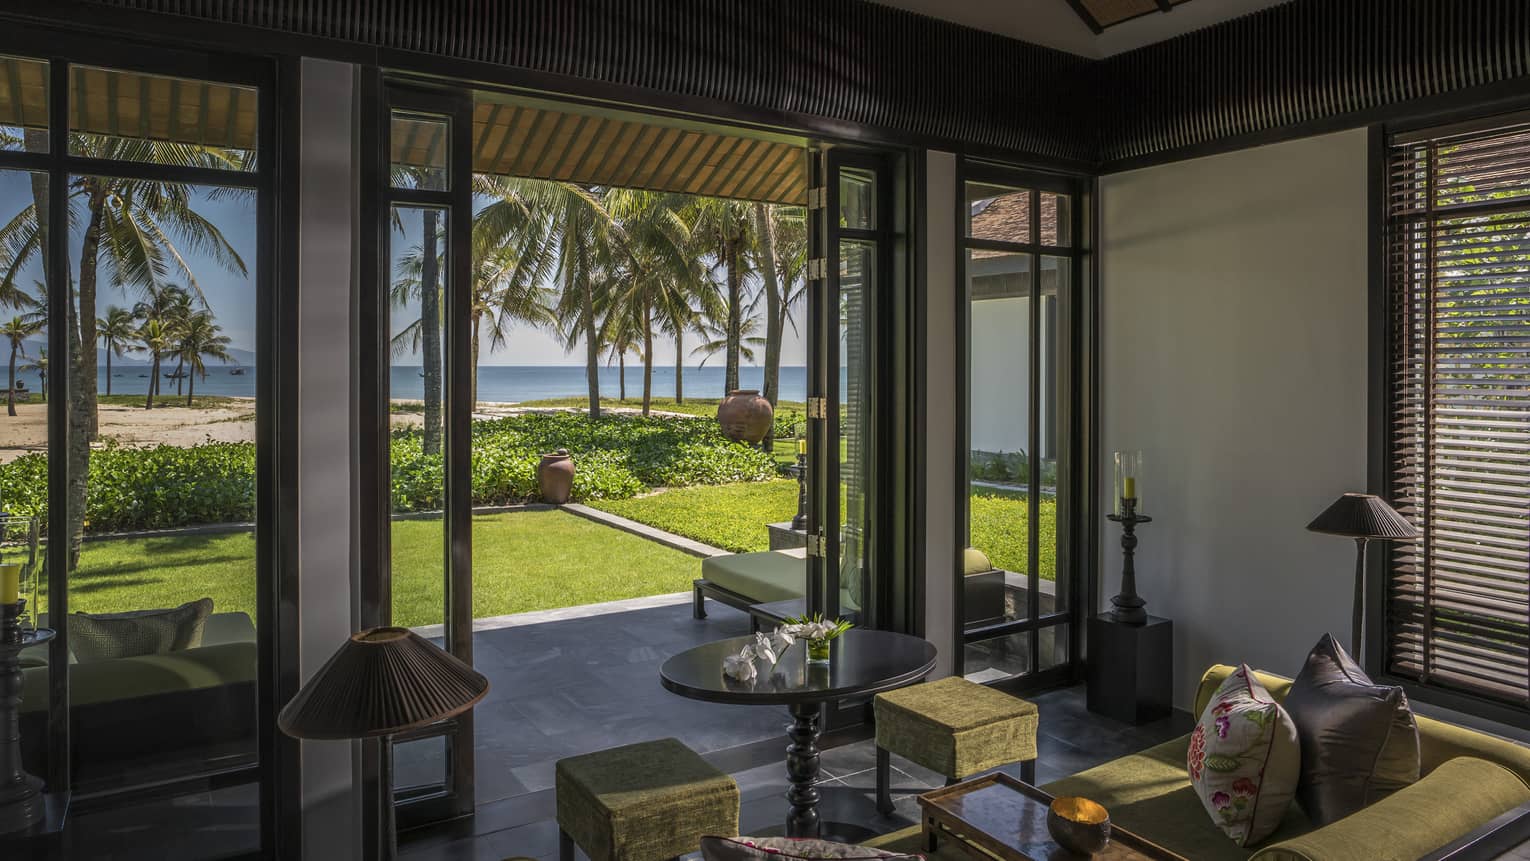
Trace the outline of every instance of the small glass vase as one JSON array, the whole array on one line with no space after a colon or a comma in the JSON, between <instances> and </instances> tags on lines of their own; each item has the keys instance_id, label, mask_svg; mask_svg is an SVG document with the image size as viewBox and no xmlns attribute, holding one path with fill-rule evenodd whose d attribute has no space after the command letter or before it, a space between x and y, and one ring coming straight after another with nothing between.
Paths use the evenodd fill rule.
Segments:
<instances>
[{"instance_id":1,"label":"small glass vase","mask_svg":"<svg viewBox=\"0 0 1530 861\"><path fill-rule=\"evenodd\" d=\"M806 660L808 664L830 664L830 659L832 640L826 639L807 641Z\"/></svg>"}]
</instances>

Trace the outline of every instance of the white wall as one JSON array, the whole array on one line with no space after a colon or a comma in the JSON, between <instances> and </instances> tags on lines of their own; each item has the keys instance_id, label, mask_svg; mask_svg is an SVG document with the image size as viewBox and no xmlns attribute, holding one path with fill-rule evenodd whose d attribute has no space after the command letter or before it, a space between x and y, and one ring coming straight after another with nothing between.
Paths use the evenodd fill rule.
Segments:
<instances>
[{"instance_id":1,"label":"white wall","mask_svg":"<svg viewBox=\"0 0 1530 861\"><path fill-rule=\"evenodd\" d=\"M988 452L1029 452L1029 414L1030 345L1029 296L983 299L972 304L969 334L971 394L970 413L970 449Z\"/></svg>"},{"instance_id":2,"label":"white wall","mask_svg":"<svg viewBox=\"0 0 1530 861\"><path fill-rule=\"evenodd\" d=\"M1347 541L1305 532L1304 525L1343 490L1365 490L1367 443L1367 137L1357 130L1108 176L1101 179L1102 377L1102 500L1110 499L1111 451L1140 447L1147 461L1142 486L1146 513L1160 519L1139 529L1138 584L1152 614L1170 617L1175 623L1176 706L1187 707L1201 672L1213 662L1242 662L1290 675L1325 630L1348 639L1354 546ZM1107 523L1103 543L1104 597L1119 590L1119 530Z\"/></svg>"}]
</instances>

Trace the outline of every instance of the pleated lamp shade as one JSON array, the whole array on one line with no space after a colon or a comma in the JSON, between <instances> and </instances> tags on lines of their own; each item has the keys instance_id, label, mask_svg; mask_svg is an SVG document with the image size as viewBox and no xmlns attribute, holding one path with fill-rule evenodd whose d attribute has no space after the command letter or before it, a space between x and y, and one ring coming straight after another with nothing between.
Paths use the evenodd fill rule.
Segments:
<instances>
[{"instance_id":1,"label":"pleated lamp shade","mask_svg":"<svg viewBox=\"0 0 1530 861\"><path fill-rule=\"evenodd\" d=\"M278 727L292 737L311 739L356 739L387 735L433 723L467 711L485 696L490 686L485 676L407 628L381 627L354 633L278 715Z\"/></svg>"},{"instance_id":2,"label":"pleated lamp shade","mask_svg":"<svg viewBox=\"0 0 1530 861\"><path fill-rule=\"evenodd\" d=\"M1415 537L1417 533L1414 527L1385 501L1373 494L1345 493L1306 527L1311 531L1353 538L1389 539L1405 539Z\"/></svg>"}]
</instances>

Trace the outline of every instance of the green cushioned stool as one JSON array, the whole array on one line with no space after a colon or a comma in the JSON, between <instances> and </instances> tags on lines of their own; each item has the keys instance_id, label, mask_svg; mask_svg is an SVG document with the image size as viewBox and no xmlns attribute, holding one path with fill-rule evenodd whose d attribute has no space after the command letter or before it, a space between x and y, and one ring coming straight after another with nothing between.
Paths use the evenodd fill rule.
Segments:
<instances>
[{"instance_id":1,"label":"green cushioned stool","mask_svg":"<svg viewBox=\"0 0 1530 861\"><path fill-rule=\"evenodd\" d=\"M1022 763L1022 780L1035 785L1036 736L1040 714L1035 704L955 676L879 694L874 699L877 755L877 806L884 814L893 810L889 789L890 752L946 776L947 785L983 771L1016 762Z\"/></svg>"},{"instance_id":2,"label":"green cushioned stool","mask_svg":"<svg viewBox=\"0 0 1530 861\"><path fill-rule=\"evenodd\" d=\"M737 835L740 805L740 794L735 782L676 739L670 737L558 760L555 775L556 816L560 833L560 859L571 861L575 843L594 861L658 861L696 851L703 835Z\"/></svg>"}]
</instances>

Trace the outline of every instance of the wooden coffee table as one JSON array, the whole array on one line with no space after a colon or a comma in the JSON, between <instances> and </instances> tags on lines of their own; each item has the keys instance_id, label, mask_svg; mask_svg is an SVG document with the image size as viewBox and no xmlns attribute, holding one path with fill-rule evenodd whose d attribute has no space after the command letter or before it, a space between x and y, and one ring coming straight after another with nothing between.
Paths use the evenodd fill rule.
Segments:
<instances>
[{"instance_id":1,"label":"wooden coffee table","mask_svg":"<svg viewBox=\"0 0 1530 861\"><path fill-rule=\"evenodd\" d=\"M1002 772L979 777L921 795L918 800L923 812L923 834L926 850L934 853L941 838L953 840L975 857L987 861L995 857L1004 861L1069 861L1081 857L1060 847L1050 836L1045 822L1053 796ZM1108 847L1093 857L1105 861L1188 861L1182 857L1113 824Z\"/></svg>"}]
</instances>

